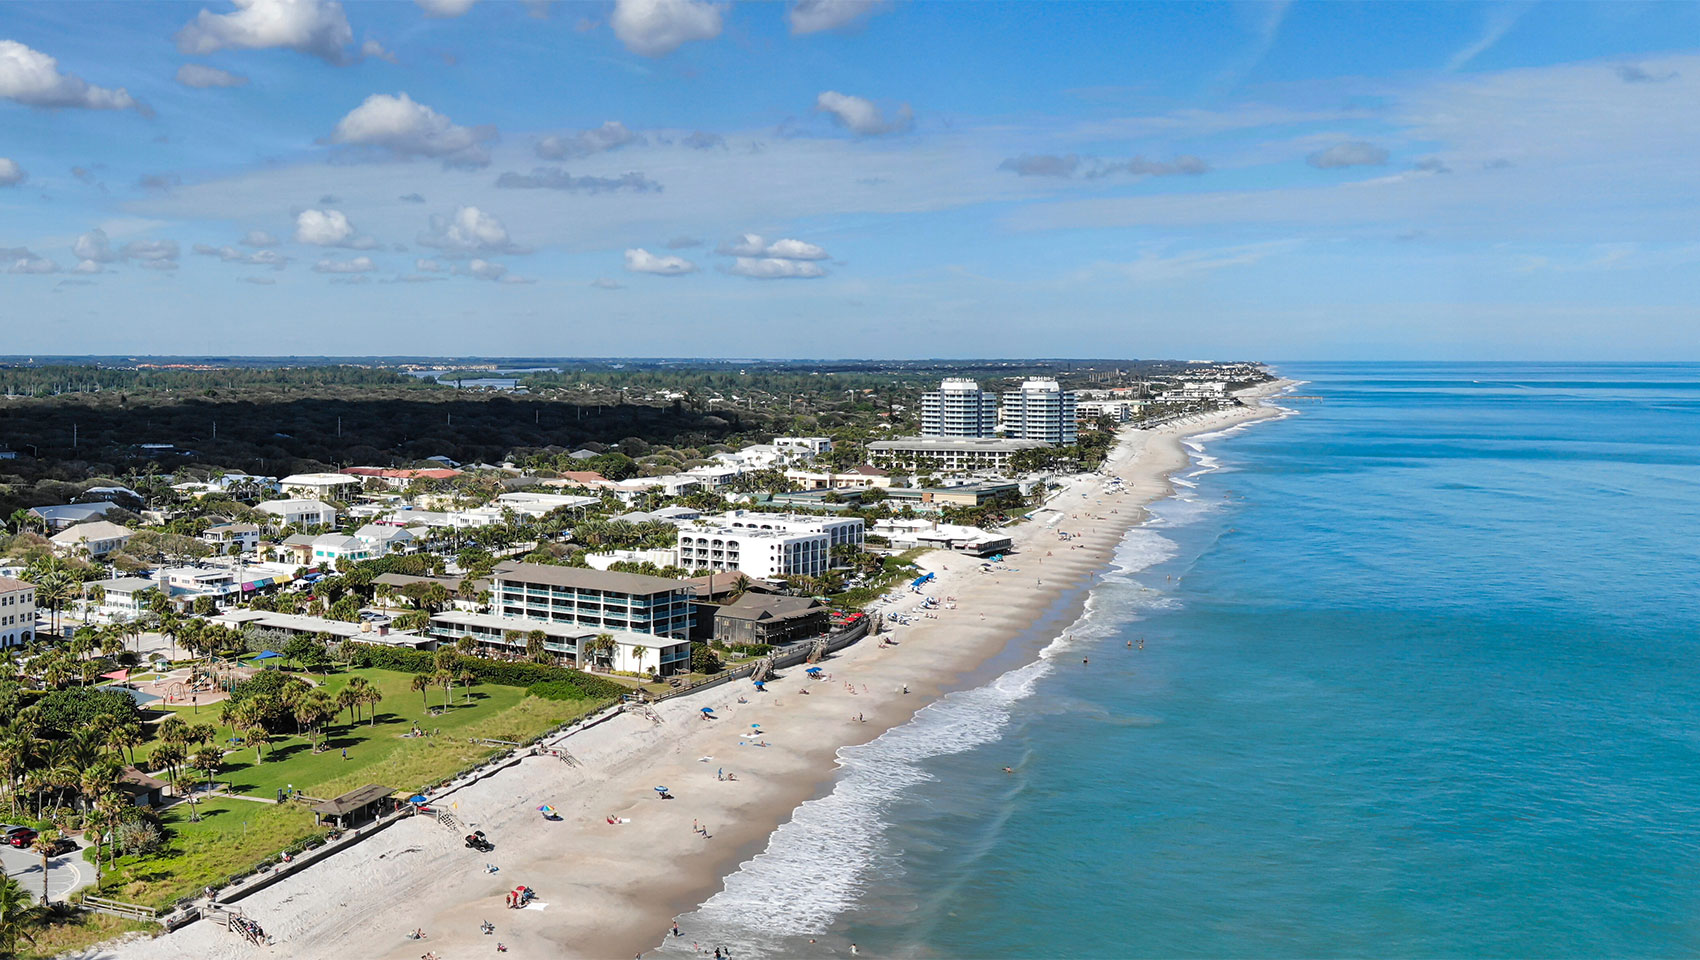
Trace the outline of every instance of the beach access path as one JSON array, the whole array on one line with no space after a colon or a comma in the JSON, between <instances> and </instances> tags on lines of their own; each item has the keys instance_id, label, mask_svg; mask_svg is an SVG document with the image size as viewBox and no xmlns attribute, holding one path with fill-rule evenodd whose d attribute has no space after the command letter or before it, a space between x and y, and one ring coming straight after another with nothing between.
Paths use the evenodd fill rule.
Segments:
<instances>
[{"instance_id":1,"label":"beach access path","mask_svg":"<svg viewBox=\"0 0 1700 960\"><path fill-rule=\"evenodd\" d=\"M1281 391L1284 380L1242 394L1248 405L1146 430L1127 430L1101 473L1071 478L1031 520L1008 529L1016 545L1004 562L983 570L980 560L948 552L928 553L917 562L938 575L925 594L955 598L955 606L886 633L895 646L867 638L820 663L831 678L811 682L800 667L789 668L762 693L741 680L656 705L660 723L630 713L578 732L561 743L581 764L540 755L448 795L443 802L470 829L483 829L496 848L484 854L465 848L461 836L426 817L413 817L239 903L274 941L271 958L416 958L429 951L446 959L494 953L499 941L513 958L632 957L661 943L672 920L710 897L795 809L830 784L840 748L869 741L952 689L1072 594L1101 577L1125 531L1145 518L1144 506L1173 492L1167 477L1189 463L1182 439L1281 412L1255 400ZM110 943L80 954L86 960L220 960L253 957L255 948L215 923L202 921L154 939ZM536 891L536 901L522 910L507 909L504 895L522 883ZM546 821L537 807L551 805L560 819ZM417 927L427 935L423 942L406 938ZM676 799L659 799L657 786L665 786ZM483 920L495 925L494 935L480 933Z\"/></svg>"}]
</instances>

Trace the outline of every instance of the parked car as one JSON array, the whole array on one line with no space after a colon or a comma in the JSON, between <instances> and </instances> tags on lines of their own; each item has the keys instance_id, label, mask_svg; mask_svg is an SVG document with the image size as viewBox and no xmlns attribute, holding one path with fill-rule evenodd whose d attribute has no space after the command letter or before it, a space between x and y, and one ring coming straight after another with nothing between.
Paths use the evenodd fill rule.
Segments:
<instances>
[{"instance_id":1,"label":"parked car","mask_svg":"<svg viewBox=\"0 0 1700 960\"><path fill-rule=\"evenodd\" d=\"M61 837L52 842L49 852L49 856L59 856L64 854L71 853L79 849L76 843L70 839L65 837Z\"/></svg>"},{"instance_id":2,"label":"parked car","mask_svg":"<svg viewBox=\"0 0 1700 960\"><path fill-rule=\"evenodd\" d=\"M21 848L27 847L35 840L38 835L37 831L27 827L15 827L5 835L5 842L14 847Z\"/></svg>"}]
</instances>

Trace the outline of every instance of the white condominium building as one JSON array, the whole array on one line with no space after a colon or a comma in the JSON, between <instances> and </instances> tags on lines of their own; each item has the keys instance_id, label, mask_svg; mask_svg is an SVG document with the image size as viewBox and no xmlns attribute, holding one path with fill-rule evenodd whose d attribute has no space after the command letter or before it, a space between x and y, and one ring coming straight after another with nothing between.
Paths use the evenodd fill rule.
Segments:
<instances>
[{"instance_id":1,"label":"white condominium building","mask_svg":"<svg viewBox=\"0 0 1700 960\"><path fill-rule=\"evenodd\" d=\"M997 425L997 400L993 393L981 390L975 380L950 378L942 381L940 389L923 394L921 402L921 435L941 437L992 437Z\"/></svg>"},{"instance_id":2,"label":"white condominium building","mask_svg":"<svg viewBox=\"0 0 1700 960\"><path fill-rule=\"evenodd\" d=\"M677 548L677 566L691 570L740 571L753 578L767 579L791 576L818 576L825 573L830 565L831 537L823 532L790 532L719 526L692 526L680 530Z\"/></svg>"},{"instance_id":3,"label":"white condominium building","mask_svg":"<svg viewBox=\"0 0 1700 960\"><path fill-rule=\"evenodd\" d=\"M0 578L0 649L27 645L34 637L36 621L35 585L27 582L11 578Z\"/></svg>"},{"instance_id":4,"label":"white condominium building","mask_svg":"<svg viewBox=\"0 0 1700 960\"><path fill-rule=\"evenodd\" d=\"M1057 380L1026 380L1018 390L1006 392L1003 396L1001 416L1004 436L1013 439L1039 440L1058 445L1074 444L1078 437L1075 394L1062 390Z\"/></svg>"},{"instance_id":5,"label":"white condominium building","mask_svg":"<svg viewBox=\"0 0 1700 960\"><path fill-rule=\"evenodd\" d=\"M865 540L864 521L855 517L827 516L793 513L767 513L742 510L735 510L703 521L703 525L786 533L827 534L833 547L853 547L859 549Z\"/></svg>"}]
</instances>

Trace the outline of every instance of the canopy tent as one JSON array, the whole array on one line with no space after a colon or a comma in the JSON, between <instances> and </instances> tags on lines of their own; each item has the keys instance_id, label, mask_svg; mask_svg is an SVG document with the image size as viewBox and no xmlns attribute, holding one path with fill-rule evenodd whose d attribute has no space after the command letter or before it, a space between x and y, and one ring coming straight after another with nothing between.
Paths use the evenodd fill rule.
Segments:
<instances>
[{"instance_id":1,"label":"canopy tent","mask_svg":"<svg viewBox=\"0 0 1700 960\"><path fill-rule=\"evenodd\" d=\"M127 680L129 676L129 669L119 669L110 672L101 674L102 678L110 679L119 682L123 682Z\"/></svg>"},{"instance_id":2,"label":"canopy tent","mask_svg":"<svg viewBox=\"0 0 1700 960\"><path fill-rule=\"evenodd\" d=\"M269 650L264 650L252 658L256 661L282 657L283 655L275 651Z\"/></svg>"}]
</instances>

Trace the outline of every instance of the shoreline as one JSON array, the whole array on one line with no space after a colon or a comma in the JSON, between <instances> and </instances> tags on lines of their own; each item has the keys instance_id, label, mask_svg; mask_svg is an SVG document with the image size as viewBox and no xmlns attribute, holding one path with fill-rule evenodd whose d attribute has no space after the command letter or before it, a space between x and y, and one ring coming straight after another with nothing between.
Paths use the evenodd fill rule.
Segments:
<instances>
[{"instance_id":1,"label":"shoreline","mask_svg":"<svg viewBox=\"0 0 1700 960\"><path fill-rule=\"evenodd\" d=\"M1099 473L1073 477L1026 521L1008 529L1016 549L987 573L974 557L933 551L916 562L938 576L927 595L956 598L956 607L885 633L895 645L863 641L822 661L833 680L809 681L794 667L760 694L741 681L659 704L660 725L628 713L562 741L584 764L573 768L548 757L527 758L514 769L460 791L454 801L456 816L489 833L498 848L487 856L464 850L458 836L425 818L411 818L313 868L239 902L277 940L270 955L284 957L344 956L414 958L429 949L446 958L493 950L499 940L513 957L624 957L649 951L665 940L669 924L714 897L805 803L830 796L839 775L839 750L874 740L949 693L975 686L1036 654L1022 639L1058 632L1077 619L1127 531L1148 520L1147 505L1174 494L1171 476L1192 461L1184 440L1283 415L1280 408L1262 403L1291 384L1281 379L1240 393L1247 406L1126 433ZM85 959L248 956L252 948L214 923L201 922L157 938L108 944L77 954ZM502 894L521 883L535 888L540 903L519 912L505 909ZM543 822L534 808L552 804L564 819ZM655 800L654 785L673 785L674 802ZM494 938L478 934L483 919L498 925ZM1110 475L1123 478L1121 493L1106 492ZM424 927L428 941L404 939L414 927ZM735 782L717 780L722 767L738 775ZM703 706L715 707L716 720L701 720ZM692 830L697 822L707 825L707 839ZM899 610L922 598L906 594Z\"/></svg>"}]
</instances>

